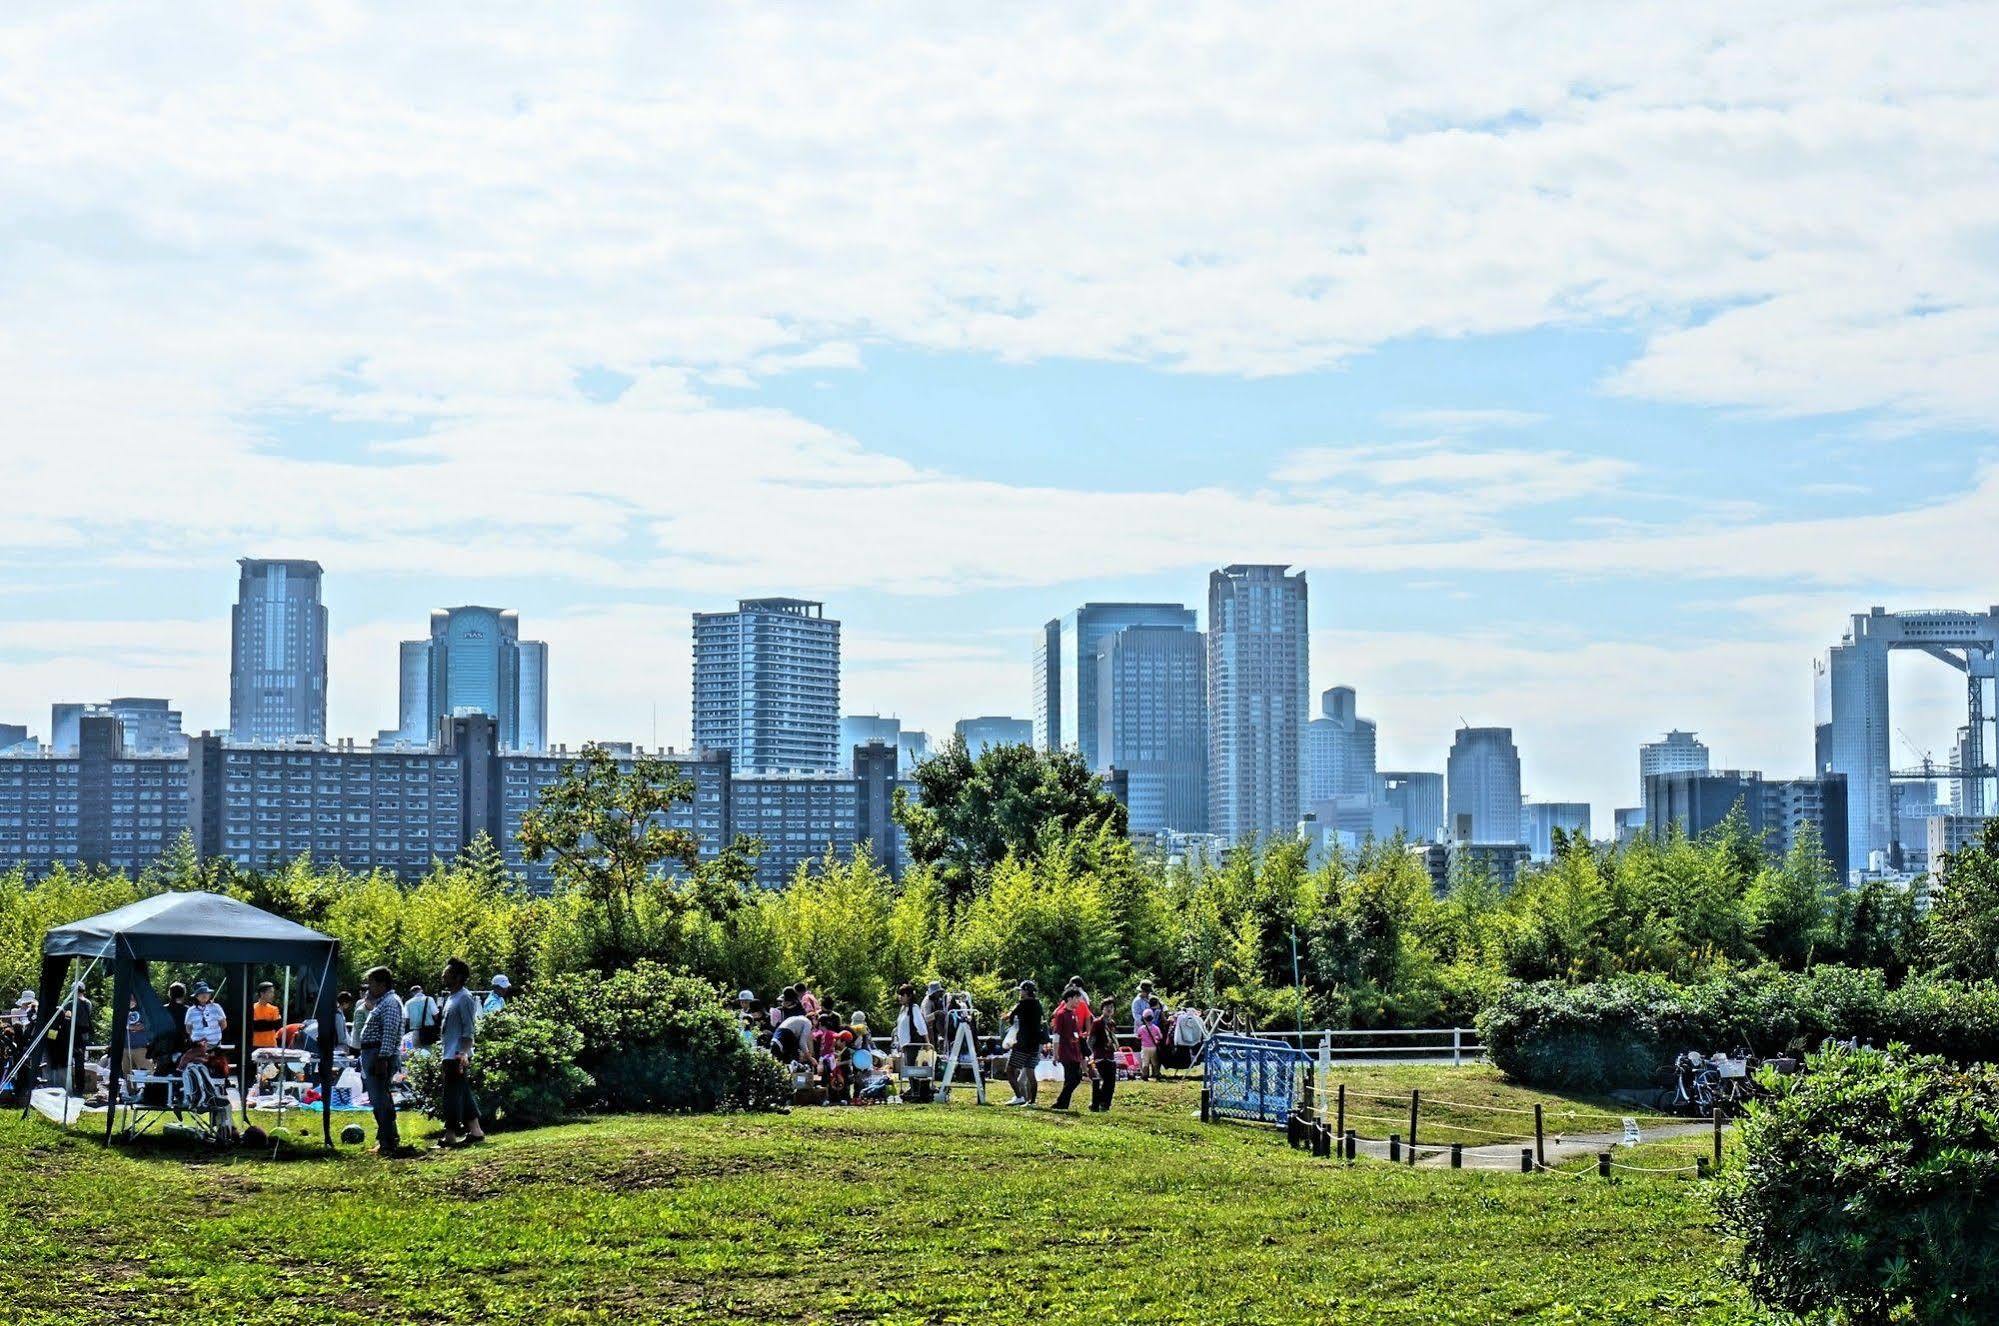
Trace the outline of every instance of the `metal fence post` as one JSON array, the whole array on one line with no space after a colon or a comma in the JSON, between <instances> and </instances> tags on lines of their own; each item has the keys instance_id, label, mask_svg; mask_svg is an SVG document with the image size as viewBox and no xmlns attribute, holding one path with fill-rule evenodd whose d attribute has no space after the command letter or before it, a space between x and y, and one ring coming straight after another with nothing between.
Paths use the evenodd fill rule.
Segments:
<instances>
[{"instance_id":1,"label":"metal fence post","mask_svg":"<svg viewBox=\"0 0 1999 1326\"><path fill-rule=\"evenodd\" d=\"M1336 1134L1343 1136L1346 1132L1346 1086L1344 1082L1337 1085L1336 1120Z\"/></svg>"},{"instance_id":2,"label":"metal fence post","mask_svg":"<svg viewBox=\"0 0 1999 1326\"><path fill-rule=\"evenodd\" d=\"M1545 1154L1543 1124L1543 1105L1538 1102L1534 1105L1535 1148L1535 1156L1537 1164L1545 1167Z\"/></svg>"},{"instance_id":3,"label":"metal fence post","mask_svg":"<svg viewBox=\"0 0 1999 1326\"><path fill-rule=\"evenodd\" d=\"M1454 1068L1462 1066L1462 1029L1454 1026L1452 1030L1452 1059Z\"/></svg>"},{"instance_id":4,"label":"metal fence post","mask_svg":"<svg viewBox=\"0 0 1999 1326\"><path fill-rule=\"evenodd\" d=\"M1420 1090L1412 1089L1409 1113L1409 1148L1408 1163L1412 1165L1416 1164L1416 1152L1418 1132L1418 1120L1420 1100Z\"/></svg>"},{"instance_id":5,"label":"metal fence post","mask_svg":"<svg viewBox=\"0 0 1999 1326\"><path fill-rule=\"evenodd\" d=\"M1713 1167L1718 1171L1722 1163L1723 1139L1722 1131L1723 1127L1723 1119L1721 1110L1718 1105L1714 1108L1713 1119Z\"/></svg>"}]
</instances>

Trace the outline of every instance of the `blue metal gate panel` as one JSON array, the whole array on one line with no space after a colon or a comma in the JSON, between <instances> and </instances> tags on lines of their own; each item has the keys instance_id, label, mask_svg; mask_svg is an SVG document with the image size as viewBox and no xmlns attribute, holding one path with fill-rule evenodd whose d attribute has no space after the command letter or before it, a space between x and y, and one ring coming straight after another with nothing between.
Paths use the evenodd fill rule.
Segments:
<instances>
[{"instance_id":1,"label":"blue metal gate panel","mask_svg":"<svg viewBox=\"0 0 1999 1326\"><path fill-rule=\"evenodd\" d=\"M1303 1051L1284 1042L1248 1036L1217 1035L1206 1045L1204 1078L1210 1117L1283 1126L1298 1101L1301 1075L1312 1059Z\"/></svg>"}]
</instances>

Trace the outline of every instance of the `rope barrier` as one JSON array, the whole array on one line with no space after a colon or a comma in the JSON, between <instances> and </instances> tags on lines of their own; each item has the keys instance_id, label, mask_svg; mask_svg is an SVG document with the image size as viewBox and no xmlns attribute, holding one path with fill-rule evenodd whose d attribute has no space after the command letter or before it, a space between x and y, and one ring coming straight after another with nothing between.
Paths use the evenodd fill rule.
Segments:
<instances>
[{"instance_id":1,"label":"rope barrier","mask_svg":"<svg viewBox=\"0 0 1999 1326\"><path fill-rule=\"evenodd\" d=\"M1633 1165L1612 1161L1611 1168L1644 1173L1698 1173L1700 1165L1664 1167Z\"/></svg>"}]
</instances>

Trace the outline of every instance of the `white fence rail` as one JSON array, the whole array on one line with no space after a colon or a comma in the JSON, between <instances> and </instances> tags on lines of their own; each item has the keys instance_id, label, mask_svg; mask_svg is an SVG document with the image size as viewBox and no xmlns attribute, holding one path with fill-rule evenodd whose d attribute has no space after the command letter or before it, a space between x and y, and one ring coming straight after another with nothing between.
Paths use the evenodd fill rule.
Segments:
<instances>
[{"instance_id":1,"label":"white fence rail","mask_svg":"<svg viewBox=\"0 0 1999 1326\"><path fill-rule=\"evenodd\" d=\"M1474 1027L1356 1030L1348 1029L1320 1029L1301 1032L1261 1029L1255 1034L1296 1044L1324 1061L1419 1060L1449 1061L1454 1066L1483 1058L1483 1048Z\"/></svg>"}]
</instances>

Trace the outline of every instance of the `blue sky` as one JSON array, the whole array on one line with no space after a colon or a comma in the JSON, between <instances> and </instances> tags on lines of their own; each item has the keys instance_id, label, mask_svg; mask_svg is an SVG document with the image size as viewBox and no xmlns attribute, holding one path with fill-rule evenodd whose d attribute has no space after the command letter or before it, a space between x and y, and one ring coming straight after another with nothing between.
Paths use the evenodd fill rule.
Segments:
<instances>
[{"instance_id":1,"label":"blue sky","mask_svg":"<svg viewBox=\"0 0 1999 1326\"><path fill-rule=\"evenodd\" d=\"M564 739L686 737L688 613L766 592L822 597L847 626L847 702L938 730L964 714L1026 711L1032 628L1088 598L1203 599L1206 569L1232 560L1290 561L1312 578L1315 687L1356 684L1391 765L1438 768L1457 720L1514 726L1531 794L1613 807L1635 796L1635 743L1671 726L1698 728L1725 764L1789 773L1810 761L1810 659L1866 606L1989 605L1999 541L1999 91L1990 67L1993 5L1411 7L1341 14L1048 7L967 16L918 7L757 17L723 5L473 22L480 10L340 4L249 24L227 6L190 6L169 29L119 7L29 9L0 27L0 365L12 402L0 443L11 517L0 525L0 719L44 727L51 700L163 692L200 728L224 721L233 557L314 556L328 567L335 731L365 737L394 719L395 646L435 605L499 603L551 644L552 725ZM1947 675L1915 664L1898 676L1898 721L1917 747L1944 748L1956 700Z\"/></svg>"}]
</instances>

